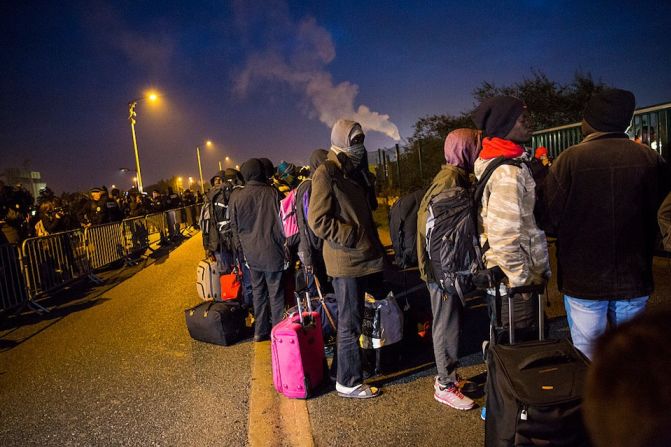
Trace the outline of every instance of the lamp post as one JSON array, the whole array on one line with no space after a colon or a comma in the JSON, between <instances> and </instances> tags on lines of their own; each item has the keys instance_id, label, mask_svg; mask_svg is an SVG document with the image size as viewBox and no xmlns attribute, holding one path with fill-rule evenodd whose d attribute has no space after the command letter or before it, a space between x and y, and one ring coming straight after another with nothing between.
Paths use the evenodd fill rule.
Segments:
<instances>
[{"instance_id":1,"label":"lamp post","mask_svg":"<svg viewBox=\"0 0 671 447\"><path fill-rule=\"evenodd\" d=\"M119 168L119 171L124 174L130 172L135 173L135 175L132 180L133 182L133 187L137 188L139 192L139 190L137 182L138 182L137 171L127 168L123 167L125 168Z\"/></svg>"},{"instance_id":2,"label":"lamp post","mask_svg":"<svg viewBox=\"0 0 671 447\"><path fill-rule=\"evenodd\" d=\"M131 100L128 104L129 108L129 117L128 117L131 127L134 150L135 159L136 163L137 181L137 186L140 193L143 193L143 187L141 173L140 162L137 142L135 129L136 119L137 115L136 108L138 102L144 99L148 99L153 102L157 100L157 95L154 93L150 93L146 98L142 97Z\"/></svg>"},{"instance_id":3,"label":"lamp post","mask_svg":"<svg viewBox=\"0 0 671 447\"><path fill-rule=\"evenodd\" d=\"M196 145L197 159L199 172L201 189L201 193L205 193L204 187L204 183L203 179L200 152L200 145L198 145L197 147ZM212 142L208 140L205 142L205 146L209 147L212 146Z\"/></svg>"}]
</instances>

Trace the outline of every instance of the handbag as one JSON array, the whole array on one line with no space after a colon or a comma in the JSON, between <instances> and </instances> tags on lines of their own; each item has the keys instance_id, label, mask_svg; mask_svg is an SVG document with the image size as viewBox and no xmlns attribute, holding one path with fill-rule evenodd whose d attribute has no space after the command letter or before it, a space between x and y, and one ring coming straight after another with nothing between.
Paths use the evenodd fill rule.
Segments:
<instances>
[{"instance_id":1,"label":"handbag","mask_svg":"<svg viewBox=\"0 0 671 447\"><path fill-rule=\"evenodd\" d=\"M390 292L385 299L380 300L376 300L368 293L365 294L365 302L360 340L360 344L363 349L376 349L396 343L400 342L403 338L403 331L404 319L403 314L392 292Z\"/></svg>"},{"instance_id":2,"label":"handbag","mask_svg":"<svg viewBox=\"0 0 671 447\"><path fill-rule=\"evenodd\" d=\"M241 282L242 276L239 269L237 265L231 273L221 275L220 279L221 291L221 295L220 300L225 301L239 299L241 295L242 287Z\"/></svg>"}]
</instances>

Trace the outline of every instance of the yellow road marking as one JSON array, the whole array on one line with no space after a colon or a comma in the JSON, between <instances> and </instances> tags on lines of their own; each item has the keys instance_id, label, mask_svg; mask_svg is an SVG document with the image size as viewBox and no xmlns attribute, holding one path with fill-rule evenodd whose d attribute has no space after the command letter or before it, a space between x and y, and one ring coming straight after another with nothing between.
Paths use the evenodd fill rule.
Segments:
<instances>
[{"instance_id":1,"label":"yellow road marking","mask_svg":"<svg viewBox=\"0 0 671 447\"><path fill-rule=\"evenodd\" d=\"M250 447L264 447L289 446L314 447L314 442L312 436L306 400L288 399L276 392L273 385L270 341L254 343L249 410L248 439Z\"/></svg>"}]
</instances>

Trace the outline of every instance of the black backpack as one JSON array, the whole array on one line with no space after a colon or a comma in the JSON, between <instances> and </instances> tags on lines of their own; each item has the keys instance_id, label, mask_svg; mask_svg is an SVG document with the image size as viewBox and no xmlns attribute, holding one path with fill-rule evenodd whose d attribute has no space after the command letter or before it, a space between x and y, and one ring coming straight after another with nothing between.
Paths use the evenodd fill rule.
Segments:
<instances>
[{"instance_id":1,"label":"black backpack","mask_svg":"<svg viewBox=\"0 0 671 447\"><path fill-rule=\"evenodd\" d=\"M465 305L465 297L478 292L473 280L474 275L485 270L482 258L482 250L479 243L477 211L480 207L485 185L496 168L504 164L520 166L525 162L518 159L499 157L490 162L480 179L475 185L464 184L443 190L429 202L426 229L426 249L434 279L445 293L452 296L457 295Z\"/></svg>"},{"instance_id":2,"label":"black backpack","mask_svg":"<svg viewBox=\"0 0 671 447\"><path fill-rule=\"evenodd\" d=\"M417 254L417 216L420 203L427 189L421 189L405 195L398 199L390 209L389 226L392 245L395 253L395 262L401 269L417 266L418 261Z\"/></svg>"},{"instance_id":3,"label":"black backpack","mask_svg":"<svg viewBox=\"0 0 671 447\"><path fill-rule=\"evenodd\" d=\"M231 194L236 187L230 181L226 181L219 186L219 190L212 195L211 204L211 210L210 217L217 230L222 247L233 252L232 231L230 224L230 218L229 203Z\"/></svg>"}]
</instances>

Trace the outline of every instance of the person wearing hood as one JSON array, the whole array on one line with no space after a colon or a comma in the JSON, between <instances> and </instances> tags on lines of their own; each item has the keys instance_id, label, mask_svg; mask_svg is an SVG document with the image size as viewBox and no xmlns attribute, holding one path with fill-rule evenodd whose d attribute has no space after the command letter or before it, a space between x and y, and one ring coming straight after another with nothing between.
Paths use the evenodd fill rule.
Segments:
<instances>
[{"instance_id":1,"label":"person wearing hood","mask_svg":"<svg viewBox=\"0 0 671 447\"><path fill-rule=\"evenodd\" d=\"M271 160L267 158L258 158L259 162L261 163L265 179L268 183L273 184L273 180L275 173L275 168Z\"/></svg>"},{"instance_id":2,"label":"person wearing hood","mask_svg":"<svg viewBox=\"0 0 671 447\"><path fill-rule=\"evenodd\" d=\"M323 287L327 285L327 275L322 253L323 245L323 240L317 237L308 225L308 216L309 204L312 191L312 175L317 169L327 158L328 151L321 149L317 149L310 156L310 172L309 177L299 184L296 190L296 213L300 240L298 250L298 256L307 272L314 273Z\"/></svg>"},{"instance_id":3,"label":"person wearing hood","mask_svg":"<svg viewBox=\"0 0 671 447\"><path fill-rule=\"evenodd\" d=\"M607 89L593 95L588 102L583 115L582 130L585 137L582 142L563 151L553 164L545 181L545 189L547 230L557 236L558 286L563 296L573 344L591 360L594 340L605 331L608 324L618 325L644 310L649 296L654 289L652 269L653 253L657 234L656 219L659 206L669 190L669 173L664 159L649 147L630 140L625 132L631 122L635 106L635 98L632 92L616 89Z\"/></svg>"},{"instance_id":4,"label":"person wearing hood","mask_svg":"<svg viewBox=\"0 0 671 447\"><path fill-rule=\"evenodd\" d=\"M331 136L331 147L326 160L316 169L312 179L312 191L308 212L308 224L316 236L324 240L323 255L328 275L332 277L338 306L337 357L337 373L336 390L341 397L358 398L377 397L380 393L380 389L363 384L362 352L358 342L361 332L365 292L374 293L380 289L384 251L377 232L369 202L368 191L356 180L360 177L361 167L365 160L364 134L360 124L346 119L340 119L333 126Z\"/></svg>"},{"instance_id":5,"label":"person wearing hood","mask_svg":"<svg viewBox=\"0 0 671 447\"><path fill-rule=\"evenodd\" d=\"M457 373L459 337L461 326L461 302L458 296L451 296L442 291L437 280L433 275L426 249L426 227L430 201L443 191L457 187L470 188L474 164L479 152L478 131L470 129L456 129L447 135L444 146L445 164L434 178L419 205L417 221L417 251L420 276L427 284L429 290L433 317L432 331L434 354L438 373L434 381L434 398L439 402L459 410L473 409L475 403L468 397L463 395L460 389L461 381ZM437 220L440 216L434 216Z\"/></svg>"},{"instance_id":6,"label":"person wearing hood","mask_svg":"<svg viewBox=\"0 0 671 447\"><path fill-rule=\"evenodd\" d=\"M282 320L284 308L284 292L281 286L282 275L287 266L284 249L284 236L279 217L280 209L280 194L276 189L268 184L266 174L259 159L250 159L241 165L241 172L245 182L244 188L238 189L231 195L229 203L230 221L234 245L239 253L243 254L245 263L249 266L252 286L255 321L254 341L268 340L271 328Z\"/></svg>"},{"instance_id":7,"label":"person wearing hood","mask_svg":"<svg viewBox=\"0 0 671 447\"><path fill-rule=\"evenodd\" d=\"M480 247L490 247L483 254L485 266L504 279L499 287L501 304L497 305L496 288L489 289L487 294L492 327L492 337L501 338L506 337L508 326L508 295L513 293L514 301L515 329L522 330L520 339L535 338L536 314L535 297L528 293L516 293L515 288L545 284L550 275L549 257L545 233L538 227L534 214L536 198L534 177L528 164L531 158L522 145L532 137L526 105L520 99L509 96L498 96L485 99L474 111L472 118L478 129L482 131L482 148L474 167L475 176L480 179L490 164L503 160L507 163L496 167L484 187L479 216Z\"/></svg>"}]
</instances>

